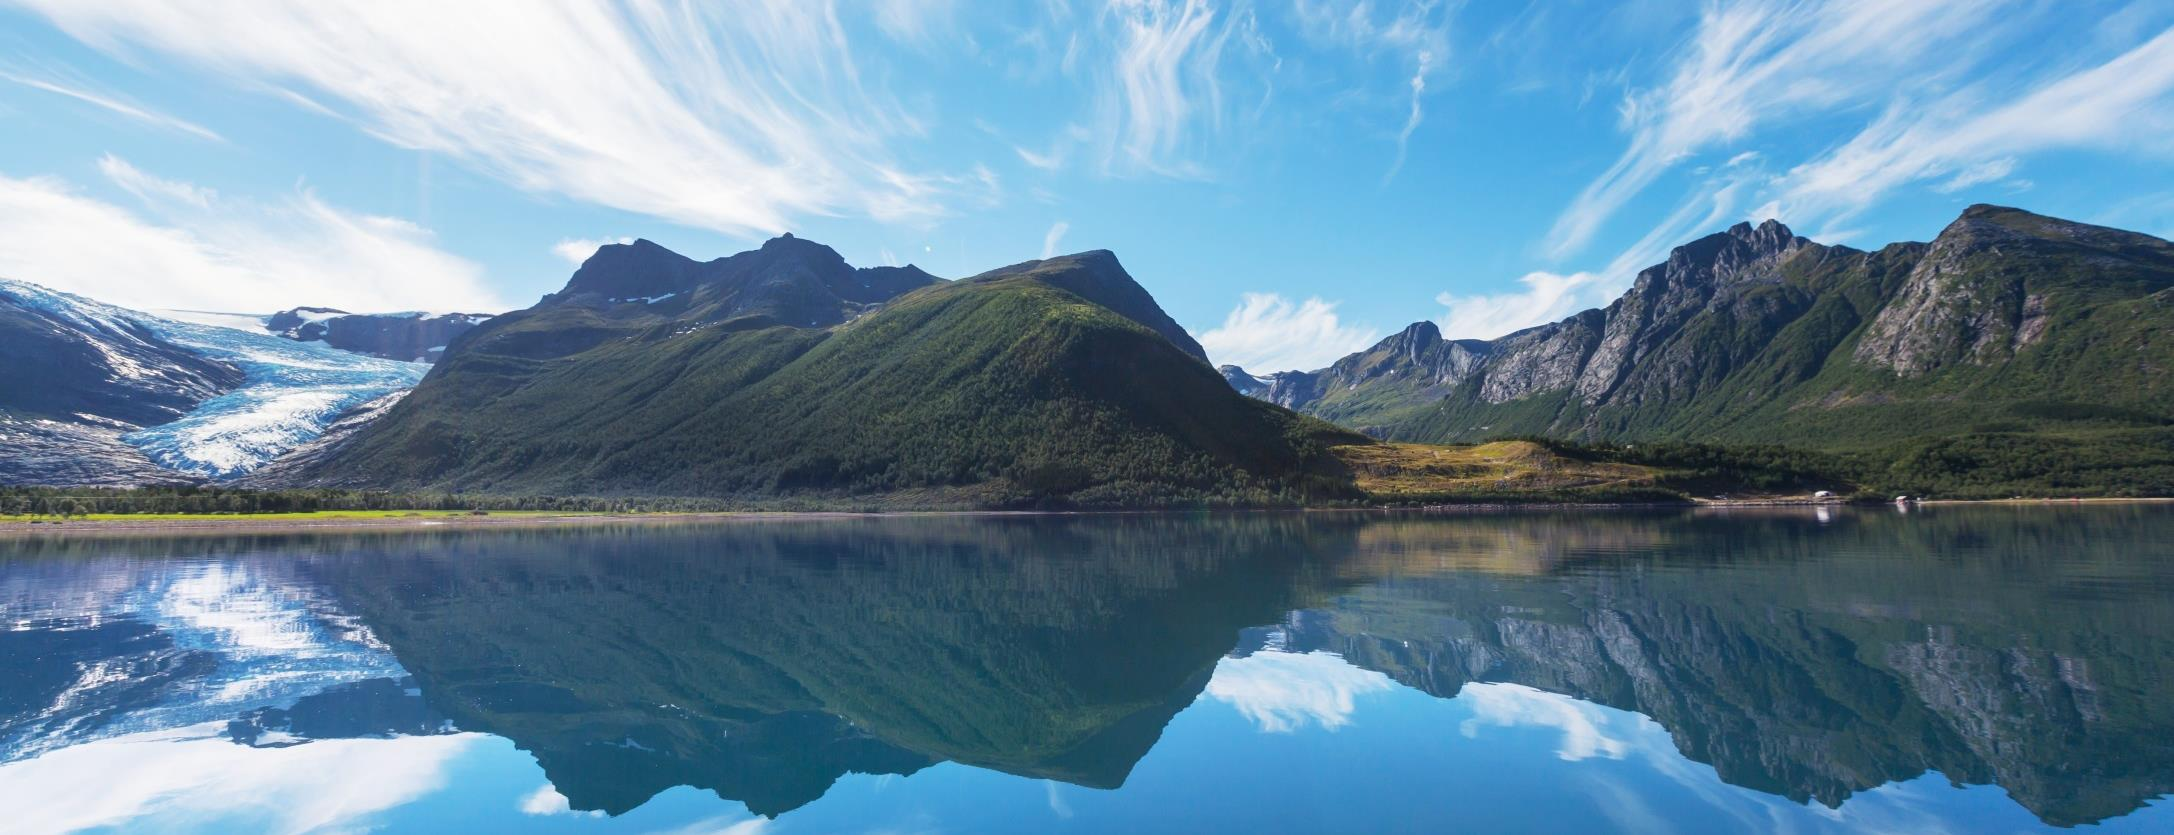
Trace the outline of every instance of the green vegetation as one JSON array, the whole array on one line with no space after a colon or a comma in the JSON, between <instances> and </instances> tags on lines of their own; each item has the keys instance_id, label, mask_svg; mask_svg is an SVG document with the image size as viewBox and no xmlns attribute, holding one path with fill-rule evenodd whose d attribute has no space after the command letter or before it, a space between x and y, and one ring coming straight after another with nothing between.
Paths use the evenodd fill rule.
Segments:
<instances>
[{"instance_id":1,"label":"green vegetation","mask_svg":"<svg viewBox=\"0 0 2174 835\"><path fill-rule=\"evenodd\" d=\"M1725 445L1660 442L1633 444L1582 444L1554 439L1529 439L1566 458L1647 467L1660 472L1653 484L1697 496L1803 495L1819 489L1870 500L1898 495L1950 499L2109 497L2153 497L2174 495L2174 428L2090 433L1972 433L1907 441L1875 449L1834 452L1769 445Z\"/></svg>"},{"instance_id":2,"label":"green vegetation","mask_svg":"<svg viewBox=\"0 0 2174 835\"><path fill-rule=\"evenodd\" d=\"M1236 395L1211 368L1157 332L1102 303L1144 299L1113 259L1075 257L922 289L834 329L790 327L757 315L708 322L720 311L699 309L674 317L551 303L480 327L397 408L330 458L289 481L303 484L504 495L699 496L744 503L801 500L923 507L1168 507L1328 503L1360 499L1326 451L1330 445L1368 441L1324 422Z\"/></svg>"},{"instance_id":3,"label":"green vegetation","mask_svg":"<svg viewBox=\"0 0 2174 835\"><path fill-rule=\"evenodd\" d=\"M218 514L248 515L254 518L378 518L417 515L454 516L480 511L494 514L535 515L598 513L717 511L737 509L717 500L664 498L626 499L583 497L499 497L474 495L374 492L324 489L302 490L257 490L205 487L86 488L0 487L0 519L132 519L187 518Z\"/></svg>"},{"instance_id":4,"label":"green vegetation","mask_svg":"<svg viewBox=\"0 0 2174 835\"><path fill-rule=\"evenodd\" d=\"M1841 480L1879 491L1968 497L2174 495L2167 433L2174 430L2174 245L2149 236L2047 218L2013 209L1977 205L1930 244L1895 244L1872 253L1802 242L1743 272L1717 278L1713 252L1746 245L1724 233L1685 246L1608 311L1589 311L1526 340L1497 340L1484 367L1453 379L1414 359L1423 346L1376 347L1337 364L1346 376L1303 407L1312 414L1399 441L1449 444L1510 436L1547 436L1599 444L1673 445L1672 456L1704 444L1686 465L1712 477L1680 485L1702 495L1725 481L1790 489Z\"/></svg>"}]
</instances>

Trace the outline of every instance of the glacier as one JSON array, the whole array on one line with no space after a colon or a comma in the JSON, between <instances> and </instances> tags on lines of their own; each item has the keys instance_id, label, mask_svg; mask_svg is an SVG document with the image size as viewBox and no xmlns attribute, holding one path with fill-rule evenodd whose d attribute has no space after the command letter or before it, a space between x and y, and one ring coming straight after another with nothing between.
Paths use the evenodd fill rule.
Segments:
<instances>
[{"instance_id":1,"label":"glacier","mask_svg":"<svg viewBox=\"0 0 2174 835\"><path fill-rule=\"evenodd\" d=\"M202 402L178 420L121 434L121 440L164 468L213 480L236 478L321 435L327 426L352 407L414 386L430 368L427 364L376 358L331 347L320 342L297 342L265 332L170 319L107 304L18 281L0 280L0 290L43 310L83 326L86 333L125 333L131 323L174 345L239 368L246 378L240 387ZM140 370L127 360L125 346L102 347L122 374Z\"/></svg>"}]
</instances>

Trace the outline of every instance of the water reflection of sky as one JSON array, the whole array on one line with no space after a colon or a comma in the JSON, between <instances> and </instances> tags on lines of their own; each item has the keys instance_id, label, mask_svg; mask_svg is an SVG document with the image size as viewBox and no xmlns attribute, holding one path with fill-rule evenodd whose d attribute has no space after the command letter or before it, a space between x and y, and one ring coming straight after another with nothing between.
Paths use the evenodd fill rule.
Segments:
<instances>
[{"instance_id":1,"label":"water reflection of sky","mask_svg":"<svg viewBox=\"0 0 2174 835\"><path fill-rule=\"evenodd\" d=\"M1852 792L1835 808L1747 787L1747 758L1778 751L1776 773L1894 729L1828 736L1841 712L1760 726L1802 732L1802 739L1731 738L1733 780L1684 752L1698 747L1673 735L1726 707L1785 714L1841 694L1842 673L1785 692L1803 701L1769 705L1754 684L1806 669L1751 657L1789 639L1739 628L1776 622L1773 591L1743 584L1720 589L1755 601L1740 618L1724 607L1652 607L1651 624L1703 623L1722 656L1624 656L1670 697L1713 684L1730 696L1673 708L1624 698L1598 678L1584 684L1574 625L1641 613L1634 588L1457 574L1433 586L1385 581L1222 635L1162 672L1183 685L1152 720L1177 712L1135 764L1129 748L1121 771L1053 768L1056 758L1002 760L997 745L956 747L1024 773L1118 775L1124 785L1111 791L946 762L885 775L851 773L773 821L702 788L666 788L616 818L574 807L597 774L565 763L620 752L620 729L672 728L698 691L671 691L674 709L625 722L629 707L580 689L628 668L665 682L701 656L689 637L658 632L686 620L684 607L653 619L587 624L652 657L654 667L586 666L557 653L566 636L540 628L528 644L490 644L508 610L572 600L576 620L600 583L622 583L663 604L691 583L687 599L742 605L798 587L833 588L836 575L793 570L730 599L731 573L664 574L586 572L590 551L556 563L531 556L482 567L467 590L431 566L367 587L494 613L449 633L432 618L389 618L325 590L332 567L272 555L203 559L0 562L0 794L5 832L141 831L928 832L1474 831L1915 832L2046 831L2045 823L1995 785L1957 786L1935 771L1883 784L1833 757ZM1025 655L1041 681L1073 686L1078 702L1048 701L1070 720L1176 689L1091 691L1112 676L1106 662L1157 657L1141 648L1104 654L1108 641L1039 643L1043 620L1032 631L959 634L937 648L987 650L943 674ZM455 683L563 684L579 710L558 714L532 705L463 714L519 723L461 728L427 701L393 647L421 672L433 667L421 638L473 636L487 650L471 656L437 647L437 666L484 666ZM1958 650L1929 638L1917 605L1949 598L1883 594L1880 584L1854 581L1798 607L1899 624L1884 661ZM784 770L811 745L859 744L855 732L908 737L892 726L730 725L733 742L779 727L814 730L759 751L751 761ZM2059 670L2084 695L2152 685L2164 678L2086 666L2119 655L2100 652ZM2161 798L2090 831L2174 832L2174 805ZM1615 608L1539 610L1559 588L1605 588ZM2050 746L2018 755L2069 780L2090 777L2063 764L2073 747ZM1470 613L1450 603L1483 600L1502 638L1478 642ZM715 761L727 747L692 745L649 754ZM1640 708L1668 722L1548 690L1546 686ZM564 794L537 761L555 744ZM657 569L652 551L599 565ZM2025 771L2019 795L2054 784L2043 771ZM1092 595L1073 592L1048 608L1068 615ZM953 607L905 632L955 625ZM1173 604L1161 624L1184 623L1200 609ZM2147 730L2162 720L2132 711L2113 718ZM1244 621L1276 617L1287 605L1245 610ZM987 727L1028 713L970 714ZM383 554L352 558L376 578ZM2151 765L2158 749L2114 749ZM2127 635L2163 627L2145 612ZM2008 727L1988 740L2033 740ZM1854 659L1869 641L1832 649ZM2032 720L1984 707L1976 716ZM902 691L844 687L845 696ZM986 567L967 565L979 593ZM706 744L712 723L685 734ZM2098 702L2076 709L2103 722ZM1065 620L1068 636L1097 634ZM1951 676L1955 666L1907 669Z\"/></svg>"},{"instance_id":2,"label":"water reflection of sky","mask_svg":"<svg viewBox=\"0 0 2174 835\"><path fill-rule=\"evenodd\" d=\"M410 830L698 832L965 831L1422 831L1439 829L1580 831L1963 832L2031 830L2042 826L1992 787L1954 788L1936 774L1860 793L1833 810L1723 784L1709 767L1682 758L1666 731L1646 718L1516 684L1473 683L1447 701L1401 686L1330 654L1270 651L1220 661L1202 697L1173 721L1121 790L1099 791L946 763L907 777L850 775L818 801L773 821L748 815L740 805L682 786L617 819L570 809L528 756L506 740L475 733L371 739L319 739L285 747L253 748L231 742L218 721L110 735L0 767L0 802L11 808L10 832L158 829L205 832ZM251 601L213 618L238 653L281 647L308 655L322 646L294 638L292 609ZM2165 831L2174 819L2164 803L2106 823L2101 831ZM262 697L269 688L239 688Z\"/></svg>"}]
</instances>

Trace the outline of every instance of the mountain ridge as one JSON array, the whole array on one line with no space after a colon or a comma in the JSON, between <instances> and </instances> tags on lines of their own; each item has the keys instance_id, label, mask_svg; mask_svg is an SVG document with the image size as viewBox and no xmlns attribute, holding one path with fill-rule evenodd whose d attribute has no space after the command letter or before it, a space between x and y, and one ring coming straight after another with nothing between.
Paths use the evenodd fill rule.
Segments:
<instances>
[{"instance_id":1,"label":"mountain ridge","mask_svg":"<svg viewBox=\"0 0 2174 835\"><path fill-rule=\"evenodd\" d=\"M1851 449L1968 432L2150 427L2174 420L2164 405L2174 398L2174 245L2149 236L1983 204L1970 207L1929 243L1903 242L1870 251L1810 242L1775 220L1741 224L1677 247L1664 262L1641 270L1630 288L1611 304L1489 341L1452 341L1422 322L1318 371L1274 373L1249 394L1392 440L1455 443L1516 435L1545 435L1585 441L1692 440Z\"/></svg>"},{"instance_id":2,"label":"mountain ridge","mask_svg":"<svg viewBox=\"0 0 2174 835\"><path fill-rule=\"evenodd\" d=\"M748 252L699 263L648 242L603 247L557 292L530 308L495 318L463 336L413 392L309 465L280 471L277 485L604 495L772 496L907 496L906 502L984 506L1042 502L1120 504L1199 501L1292 502L1299 496L1354 496L1321 444L1367 440L1233 393L1206 362L1203 352L1105 250L1024 262L956 281L939 280L915 268L852 268L826 246L782 236Z\"/></svg>"}]
</instances>

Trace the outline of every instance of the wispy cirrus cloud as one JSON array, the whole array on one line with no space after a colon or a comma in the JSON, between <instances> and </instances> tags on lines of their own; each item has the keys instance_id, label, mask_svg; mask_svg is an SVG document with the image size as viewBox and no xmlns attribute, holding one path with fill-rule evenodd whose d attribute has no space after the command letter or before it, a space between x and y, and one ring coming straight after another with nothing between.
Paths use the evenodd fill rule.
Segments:
<instances>
[{"instance_id":1,"label":"wispy cirrus cloud","mask_svg":"<svg viewBox=\"0 0 2174 835\"><path fill-rule=\"evenodd\" d=\"M87 44L112 53L156 52L252 89L267 89L346 119L393 145L443 154L520 187L730 233L779 233L804 215L860 215L886 221L912 221L942 215L954 190L979 188L977 175L918 172L892 158L884 140L923 131L917 117L862 70L869 57L849 41L834 2L782 0L724 5L596 0L538 4L503 0L446 4L416 0L331 5L306 2L231 2L178 6L153 0L17 0ZM884 19L903 27L916 20L911 3Z\"/></svg>"},{"instance_id":2,"label":"wispy cirrus cloud","mask_svg":"<svg viewBox=\"0 0 2174 835\"><path fill-rule=\"evenodd\" d=\"M1450 49L1449 19L1456 6L1437 0L1405 0L1400 4L1377 5L1366 0L1300 0L1293 7L1295 29L1301 37L1319 46L1352 52L1365 62L1386 58L1400 62L1404 70L1399 75L1406 90L1402 125L1395 133L1395 152L1382 180L1386 184L1398 174L1407 158L1410 140L1425 119L1424 101L1430 81L1446 71Z\"/></svg>"},{"instance_id":3,"label":"wispy cirrus cloud","mask_svg":"<svg viewBox=\"0 0 2174 835\"><path fill-rule=\"evenodd\" d=\"M1971 68L1998 40L1987 35L2012 3L1995 0L1929 0L1898 4L1856 0L1811 3L1753 2L1708 6L1690 38L1674 54L1666 80L1656 87L1631 93L1621 104L1621 123L1630 135L1629 145L1608 169L1586 186L1559 216L1546 237L1545 254L1558 259L1578 253L1619 209L1688 157L1722 143L1745 138L1758 128L1811 113L1862 108L1898 87L1897 78L1907 78L1911 88L1927 89Z\"/></svg>"},{"instance_id":4,"label":"wispy cirrus cloud","mask_svg":"<svg viewBox=\"0 0 2174 835\"><path fill-rule=\"evenodd\" d=\"M140 207L133 209L98 200L57 179L0 177L0 275L137 309L176 308L261 312L299 305L326 305L354 311L421 309L504 310L503 300L485 286L480 266L437 248L431 231L400 219L358 213L329 205L305 188L274 202L227 201L209 189L149 174L110 154L99 162L104 176L139 199Z\"/></svg>"},{"instance_id":5,"label":"wispy cirrus cloud","mask_svg":"<svg viewBox=\"0 0 2174 835\"><path fill-rule=\"evenodd\" d=\"M219 142L225 141L221 135L201 125L128 101L119 95L95 91L85 86L8 71L0 70L0 78L21 85L74 99L143 123Z\"/></svg>"},{"instance_id":6,"label":"wispy cirrus cloud","mask_svg":"<svg viewBox=\"0 0 2174 835\"><path fill-rule=\"evenodd\" d=\"M1688 197L1644 234L1598 269L1571 273L1533 271L1518 279L1515 290L1490 294L1438 294L1435 300L1446 308L1439 324L1445 337L1489 339L1564 318L1580 310L1606 306L1628 288L1640 270L1663 261L1672 248L1720 230L1739 215L1747 192L1769 177L1750 156L1740 155L1693 187Z\"/></svg>"},{"instance_id":7,"label":"wispy cirrus cloud","mask_svg":"<svg viewBox=\"0 0 2174 835\"><path fill-rule=\"evenodd\" d=\"M1760 131L1798 118L1866 112L1870 120L1863 129L1777 175L1769 167L1771 153L1744 149L1718 164L1701 165L1681 201L1603 267L1578 272L1532 271L1507 293L1442 295L1444 332L1453 337L1493 337L1605 304L1625 289L1638 270L1664 258L1668 249L1741 220L1783 219L1814 238L1833 244L1859 232L1842 224L1911 183L1924 182L1940 193L1958 193L2011 178L2030 153L2066 147L2174 151L2174 32L2161 33L2094 65L2013 65L1996 46L2029 29L2040 10L1941 0L1894 6L1851 0L1793 4L1754 2L1707 7L1684 45L1669 57L1664 83L1626 96L1621 114L1631 143L1603 175L1589 184L1558 217L1545 241L1547 255L1561 257L1578 252L1616 211L1694 155L1740 141L1755 141Z\"/></svg>"},{"instance_id":8,"label":"wispy cirrus cloud","mask_svg":"<svg viewBox=\"0 0 2174 835\"><path fill-rule=\"evenodd\" d=\"M1315 297L1296 303L1275 293L1244 293L1239 306L1231 311L1220 326L1198 335L1198 341L1216 363L1238 365L1259 373L1293 370L1312 370L1325 367L1343 356L1369 346L1380 339L1380 331L1368 325L1342 323L1335 310L1338 304Z\"/></svg>"},{"instance_id":9,"label":"wispy cirrus cloud","mask_svg":"<svg viewBox=\"0 0 2174 835\"><path fill-rule=\"evenodd\" d=\"M2041 80L2021 91L1973 85L1928 102L1896 104L1846 142L1794 168L1776 182L1773 211L1794 219L1846 220L1908 183L1942 179L1933 189L1947 194L2011 176L2021 155L2049 150L2094 148L2174 155L2174 28L2104 62Z\"/></svg>"},{"instance_id":10,"label":"wispy cirrus cloud","mask_svg":"<svg viewBox=\"0 0 2174 835\"><path fill-rule=\"evenodd\" d=\"M1045 234L1042 244L1040 258L1047 259L1056 255L1063 238L1069 229L1069 223L1061 220L1054 223Z\"/></svg>"},{"instance_id":11,"label":"wispy cirrus cloud","mask_svg":"<svg viewBox=\"0 0 2174 835\"><path fill-rule=\"evenodd\" d=\"M1103 170L1116 173L1141 172L1187 177L1205 176L1207 169L1200 160L1200 143L1223 132L1226 118L1225 61L1273 59L1267 41L1260 36L1251 8L1241 3L1220 10L1206 0L1111 0L1100 18L1107 28L1110 53L1097 90L1097 130ZM1066 63L1077 67L1078 60L1068 54Z\"/></svg>"}]
</instances>

